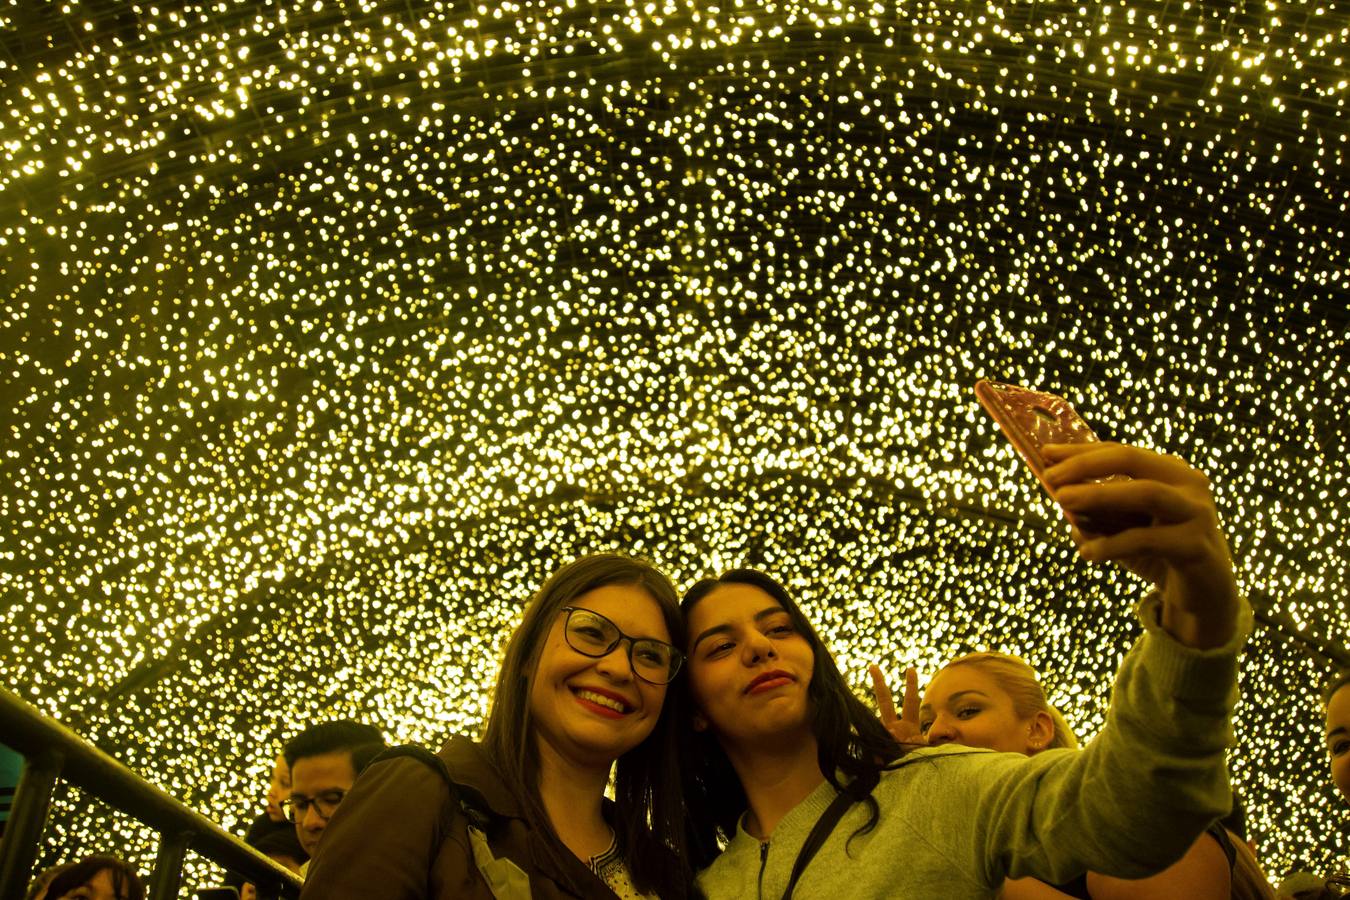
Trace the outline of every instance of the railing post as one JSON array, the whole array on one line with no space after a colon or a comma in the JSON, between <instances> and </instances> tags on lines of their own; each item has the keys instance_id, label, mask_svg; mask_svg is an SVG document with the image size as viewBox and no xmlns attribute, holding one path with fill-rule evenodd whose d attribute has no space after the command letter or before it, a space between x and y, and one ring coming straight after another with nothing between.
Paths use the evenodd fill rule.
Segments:
<instances>
[{"instance_id":1,"label":"railing post","mask_svg":"<svg viewBox=\"0 0 1350 900\"><path fill-rule=\"evenodd\" d=\"M191 834L187 832L162 834L151 882L148 900L177 900L181 881L183 863Z\"/></svg>"},{"instance_id":2,"label":"railing post","mask_svg":"<svg viewBox=\"0 0 1350 900\"><path fill-rule=\"evenodd\" d=\"M15 793L4 836L0 841L0 900L23 900L36 858L38 844L45 826L54 788L64 761L61 753L51 751L26 758Z\"/></svg>"}]
</instances>

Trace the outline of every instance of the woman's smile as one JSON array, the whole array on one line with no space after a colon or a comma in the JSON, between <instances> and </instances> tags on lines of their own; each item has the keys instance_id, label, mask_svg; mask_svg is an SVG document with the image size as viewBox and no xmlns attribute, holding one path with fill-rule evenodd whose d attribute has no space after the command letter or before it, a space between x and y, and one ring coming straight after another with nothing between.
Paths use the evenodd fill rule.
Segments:
<instances>
[{"instance_id":1,"label":"woman's smile","mask_svg":"<svg viewBox=\"0 0 1350 900\"><path fill-rule=\"evenodd\" d=\"M596 688L582 687L573 687L572 692L583 707L607 718L621 718L633 711L636 706L616 693Z\"/></svg>"}]
</instances>

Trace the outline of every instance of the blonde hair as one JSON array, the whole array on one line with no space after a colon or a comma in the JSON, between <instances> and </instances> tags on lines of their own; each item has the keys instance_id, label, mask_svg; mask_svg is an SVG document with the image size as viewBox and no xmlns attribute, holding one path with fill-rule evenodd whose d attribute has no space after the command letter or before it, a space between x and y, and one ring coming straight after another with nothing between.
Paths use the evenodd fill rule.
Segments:
<instances>
[{"instance_id":1,"label":"blonde hair","mask_svg":"<svg viewBox=\"0 0 1350 900\"><path fill-rule=\"evenodd\" d=\"M992 678L1012 699L1014 711L1019 718L1028 720L1040 712L1046 712L1052 719L1054 733L1046 748L1075 748L1079 745L1076 737L1061 713L1049 703L1035 671L1024 660L1009 654L986 651L966 654L948 663L944 669L962 665L973 666Z\"/></svg>"}]
</instances>

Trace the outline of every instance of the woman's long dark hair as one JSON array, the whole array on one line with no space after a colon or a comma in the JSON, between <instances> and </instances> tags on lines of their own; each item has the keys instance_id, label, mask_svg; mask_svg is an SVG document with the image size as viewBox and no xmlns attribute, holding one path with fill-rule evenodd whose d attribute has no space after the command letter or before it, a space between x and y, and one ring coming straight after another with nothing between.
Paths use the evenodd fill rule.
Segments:
<instances>
[{"instance_id":1,"label":"woman's long dark hair","mask_svg":"<svg viewBox=\"0 0 1350 900\"><path fill-rule=\"evenodd\" d=\"M716 588L729 584L743 584L758 588L776 600L788 614L796 630L807 640L813 652L814 662L808 693L812 731L818 746L818 763L823 776L839 791L844 789L839 776L869 808L869 819L854 835L867 833L875 826L881 811L870 793L883 769L905 753L874 713L853 694L823 642L784 587L770 576L755 569L742 568L696 582L685 594L681 604L686 623L694 607ZM689 818L689 846L695 867L704 868L719 853L718 834L725 842L735 836L739 820L748 807L747 797L733 766L711 729L696 733L689 724L695 708L687 677L681 685L681 714L684 720L686 800Z\"/></svg>"},{"instance_id":2,"label":"woman's long dark hair","mask_svg":"<svg viewBox=\"0 0 1350 900\"><path fill-rule=\"evenodd\" d=\"M615 553L600 553L582 557L558 570L534 597L509 642L495 691L483 743L509 785L513 785L531 826L544 838L543 847L559 864L571 854L557 838L538 792L539 757L531 720L530 691L544 643L560 610L587 592L609 585L631 585L644 590L659 606L673 644L682 648L686 642L675 589L667 577L647 562ZM680 774L676 758L680 722L675 711L676 686L672 684L652 733L642 743L619 758L615 772L616 837L635 887L642 893L656 893L665 898L685 898L692 891L692 870L686 848Z\"/></svg>"}]
</instances>

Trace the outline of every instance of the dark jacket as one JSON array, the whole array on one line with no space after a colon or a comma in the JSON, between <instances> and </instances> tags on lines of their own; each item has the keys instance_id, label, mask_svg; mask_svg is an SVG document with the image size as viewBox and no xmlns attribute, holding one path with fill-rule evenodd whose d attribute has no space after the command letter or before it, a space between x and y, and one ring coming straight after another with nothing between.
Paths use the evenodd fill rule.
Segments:
<instances>
[{"instance_id":1,"label":"dark jacket","mask_svg":"<svg viewBox=\"0 0 1350 900\"><path fill-rule=\"evenodd\" d=\"M407 756L376 761L364 770L327 825L302 890L302 900L434 900L493 900L493 895L481 877L471 849L468 816L442 775L424 762ZM532 831L516 800L481 747L467 738L455 737L437 753L474 811L487 813L483 829L494 857L510 859L528 875L533 899L590 898L614 900L615 894L581 861L566 853L560 869L543 849L543 838Z\"/></svg>"}]
</instances>

